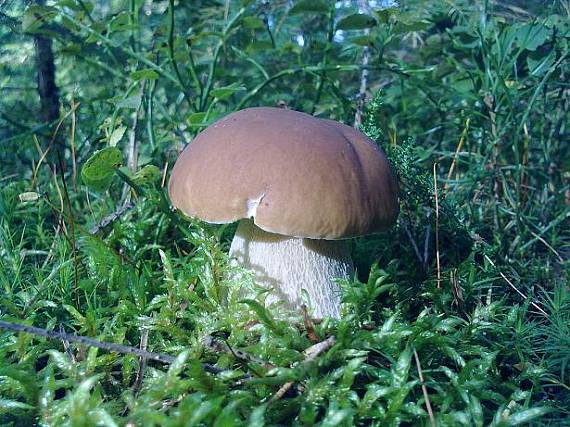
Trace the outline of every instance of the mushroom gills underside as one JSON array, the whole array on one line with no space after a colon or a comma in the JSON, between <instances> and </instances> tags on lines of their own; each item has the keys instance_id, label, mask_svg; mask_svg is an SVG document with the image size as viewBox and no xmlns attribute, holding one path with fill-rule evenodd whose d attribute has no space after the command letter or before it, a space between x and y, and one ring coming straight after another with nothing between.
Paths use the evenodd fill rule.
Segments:
<instances>
[{"instance_id":1,"label":"mushroom gills underside","mask_svg":"<svg viewBox=\"0 0 570 427\"><path fill-rule=\"evenodd\" d=\"M230 248L229 256L232 262L244 268L252 270L257 284L270 290L266 300L266 305L281 302L290 309L299 310L304 302L303 291L307 291L309 314L316 318L330 317L339 318L341 313L341 290L335 279L351 279L354 271L350 253L350 248L347 240L318 240L285 236L264 231L255 225L251 219L245 219L240 221Z\"/></svg>"}]
</instances>

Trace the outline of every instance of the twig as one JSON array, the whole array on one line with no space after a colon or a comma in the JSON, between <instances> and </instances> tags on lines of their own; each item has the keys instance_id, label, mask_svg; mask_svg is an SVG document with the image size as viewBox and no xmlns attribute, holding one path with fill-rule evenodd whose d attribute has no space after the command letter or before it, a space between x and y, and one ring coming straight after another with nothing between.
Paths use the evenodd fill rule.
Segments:
<instances>
[{"instance_id":1,"label":"twig","mask_svg":"<svg viewBox=\"0 0 570 427\"><path fill-rule=\"evenodd\" d=\"M133 392L136 396L140 390L144 376L144 372L146 367L146 358L141 356L139 359L139 366L133 387ZM143 327L142 329L139 346L139 350L146 351L148 342L148 338L149 330L147 327Z\"/></svg>"},{"instance_id":2,"label":"twig","mask_svg":"<svg viewBox=\"0 0 570 427\"><path fill-rule=\"evenodd\" d=\"M59 332L65 336L62 339L62 344L63 342L64 349L70 360L74 363L76 363L76 360L70 347L69 341L65 338L66 334L63 324L59 324Z\"/></svg>"},{"instance_id":3,"label":"twig","mask_svg":"<svg viewBox=\"0 0 570 427\"><path fill-rule=\"evenodd\" d=\"M433 167L433 171L435 206L435 237L436 259L436 281L438 290L441 286L441 275L440 262L439 239L439 207L438 194L437 171L437 163L434 163Z\"/></svg>"},{"instance_id":4,"label":"twig","mask_svg":"<svg viewBox=\"0 0 570 427\"><path fill-rule=\"evenodd\" d=\"M558 252L543 238L542 237L531 230L528 231L538 240L545 245L548 249L552 251L554 255L558 258L559 263L564 263L564 260Z\"/></svg>"},{"instance_id":5,"label":"twig","mask_svg":"<svg viewBox=\"0 0 570 427\"><path fill-rule=\"evenodd\" d=\"M304 351L305 357L304 364L314 361L319 355L329 350L336 342L335 336L331 336L323 341L315 344Z\"/></svg>"},{"instance_id":6,"label":"twig","mask_svg":"<svg viewBox=\"0 0 570 427\"><path fill-rule=\"evenodd\" d=\"M54 212L59 215L58 222L58 227L60 227L63 232L64 238L69 239L66 225L65 220L64 201L63 194L60 187L57 177L57 169L55 165L51 165L53 166L49 168L51 169L53 182L57 192L59 201L60 208L58 212L55 206L52 208ZM50 202L49 195L46 194L46 200L48 200L48 204Z\"/></svg>"},{"instance_id":7,"label":"twig","mask_svg":"<svg viewBox=\"0 0 570 427\"><path fill-rule=\"evenodd\" d=\"M490 264L492 267L496 269L499 274L511 288L515 290L523 299L528 300L529 298L514 285L500 270L498 270L496 266L492 260L485 254L484 257ZM530 302L542 315L547 316L549 315L538 305L534 302Z\"/></svg>"},{"instance_id":8,"label":"twig","mask_svg":"<svg viewBox=\"0 0 570 427\"><path fill-rule=\"evenodd\" d=\"M362 122L362 117L366 96L367 83L369 71L367 67L369 63L370 53L368 45L363 48L362 59L362 66L360 84L359 92L357 98L357 107L354 122L354 128L359 129ZM358 0L359 12L364 13L368 13L368 2L364 0ZM369 36L370 31L367 27L364 31L365 38Z\"/></svg>"},{"instance_id":9,"label":"twig","mask_svg":"<svg viewBox=\"0 0 570 427\"><path fill-rule=\"evenodd\" d=\"M421 386L425 401L426 408L429 416L432 427L436 427L436 424L428 393L427 388L425 384L422 370L420 362L419 357L415 348L413 348L413 353Z\"/></svg>"},{"instance_id":10,"label":"twig","mask_svg":"<svg viewBox=\"0 0 570 427\"><path fill-rule=\"evenodd\" d=\"M463 298L462 290L457 277L457 268L455 268L450 271L450 281L452 285L452 290L454 297L452 304L454 304L458 306L464 301Z\"/></svg>"},{"instance_id":11,"label":"twig","mask_svg":"<svg viewBox=\"0 0 570 427\"><path fill-rule=\"evenodd\" d=\"M314 75L323 71L343 72L348 71L358 71L363 69L361 68L383 70L407 77L411 75L398 69L385 66L369 65L365 66L358 64L336 64L338 65L318 66L305 66L281 70L275 74L267 78L241 99L235 108L237 110L244 108L250 101L256 97L258 93L271 83L281 77L293 75L299 73L305 73L309 75Z\"/></svg>"},{"instance_id":12,"label":"twig","mask_svg":"<svg viewBox=\"0 0 570 427\"><path fill-rule=\"evenodd\" d=\"M335 9L329 7L328 18L327 44L325 48L323 56L321 61L321 65L326 66L329 60L329 54L332 44L334 38L335 16ZM321 98L326 78L326 71L323 69L319 74L319 78L316 89L316 93L311 111L311 115L314 115L318 104Z\"/></svg>"},{"instance_id":13,"label":"twig","mask_svg":"<svg viewBox=\"0 0 570 427\"><path fill-rule=\"evenodd\" d=\"M127 159L127 166L132 173L136 172L136 170L138 163L138 147L136 137L138 122L138 117L143 103L143 99L146 80L143 80L140 89L140 101L137 107L132 114L132 125L129 131L129 137ZM123 191L122 200L129 201L130 189L129 185L125 183L123 187Z\"/></svg>"},{"instance_id":14,"label":"twig","mask_svg":"<svg viewBox=\"0 0 570 427\"><path fill-rule=\"evenodd\" d=\"M428 265L429 250L430 232L430 224L428 223L425 228L424 248L423 259L423 263L424 271L427 271ZM426 214L426 215L428 219L431 213L429 209Z\"/></svg>"},{"instance_id":15,"label":"twig","mask_svg":"<svg viewBox=\"0 0 570 427\"><path fill-rule=\"evenodd\" d=\"M15 173L16 174L12 174L2 177L1 179L0 177L0 182L2 182L6 180L8 180L15 177L18 177L19 175Z\"/></svg>"},{"instance_id":16,"label":"twig","mask_svg":"<svg viewBox=\"0 0 570 427\"><path fill-rule=\"evenodd\" d=\"M90 234L95 234L99 232L99 231L119 218L129 210L133 208L134 204L128 199L123 205L114 212L104 217L99 223L95 225L89 230Z\"/></svg>"},{"instance_id":17,"label":"twig","mask_svg":"<svg viewBox=\"0 0 570 427\"><path fill-rule=\"evenodd\" d=\"M267 369L271 369L275 367L275 366L268 362L264 360L260 359L241 350L232 348L225 342L220 342L216 340L210 335L206 335L202 341L205 346L213 351L217 353L225 353L233 355L237 359L243 362L248 363L255 363L261 365Z\"/></svg>"},{"instance_id":18,"label":"twig","mask_svg":"<svg viewBox=\"0 0 570 427\"><path fill-rule=\"evenodd\" d=\"M138 117L140 110L142 106L142 100L143 98L146 81L145 79L141 85L139 96L141 100L137 107L132 114L132 124L131 128L129 132L129 141L128 150L127 165L131 172L135 172L137 167L138 161L138 148L136 139L136 135L138 123Z\"/></svg>"},{"instance_id":19,"label":"twig","mask_svg":"<svg viewBox=\"0 0 570 427\"><path fill-rule=\"evenodd\" d=\"M0 320L0 329L4 329L16 332L22 332L57 340L65 340L70 342L74 342L109 351L124 354L132 354L144 358L148 360L152 360L166 364L174 363L176 357L162 353L149 352L135 347L125 345L99 341L85 336L73 334L69 334L64 331L54 332L56 331L49 331L45 329L16 323L8 322ZM202 364L203 369L210 373L217 374L224 371L212 365L203 363Z\"/></svg>"},{"instance_id":20,"label":"twig","mask_svg":"<svg viewBox=\"0 0 570 427\"><path fill-rule=\"evenodd\" d=\"M310 316L309 315L307 306L304 303L301 308L303 313L304 322L304 326L307 333L307 335L309 339L312 343L316 343L320 342L320 338L316 335L314 327L314 323Z\"/></svg>"},{"instance_id":21,"label":"twig","mask_svg":"<svg viewBox=\"0 0 570 427\"><path fill-rule=\"evenodd\" d=\"M431 225L429 219L431 215L431 209L427 208L425 210L425 222L426 224L425 229L425 233L423 250L423 254L420 258L420 262L422 263L422 267L425 272L428 268L429 252L429 245L431 230Z\"/></svg>"},{"instance_id":22,"label":"twig","mask_svg":"<svg viewBox=\"0 0 570 427\"><path fill-rule=\"evenodd\" d=\"M225 4L224 13L224 25L227 25L229 15L230 7L230 0L226 0Z\"/></svg>"},{"instance_id":23,"label":"twig","mask_svg":"<svg viewBox=\"0 0 570 427\"><path fill-rule=\"evenodd\" d=\"M168 53L170 61L176 77L178 79L184 98L188 103L189 107L192 111L196 111L196 107L192 102L192 98L183 79L179 69L178 64L175 58L174 51L174 29L175 25L174 10L174 0L169 0L168 7Z\"/></svg>"},{"instance_id":24,"label":"twig","mask_svg":"<svg viewBox=\"0 0 570 427\"><path fill-rule=\"evenodd\" d=\"M370 55L368 46L365 46L363 50L362 66L360 86L359 92L357 100L357 107L355 115L354 123L354 127L358 129L362 122L362 117L366 96L366 91L368 75L369 71L366 67L368 64Z\"/></svg>"},{"instance_id":25,"label":"twig","mask_svg":"<svg viewBox=\"0 0 570 427\"><path fill-rule=\"evenodd\" d=\"M70 239L72 251L73 263L73 267L74 288L73 290L76 306L79 306L79 284L78 261L76 236L75 217L72 204L70 198L65 175L65 170L61 150L57 150L57 157L60 168L61 178L63 186L64 194L68 209L68 217L70 224ZM61 212L65 212L63 208ZM61 220L64 220L63 215Z\"/></svg>"},{"instance_id":26,"label":"twig","mask_svg":"<svg viewBox=\"0 0 570 427\"><path fill-rule=\"evenodd\" d=\"M335 336L331 336L325 340L314 345L308 348L304 352L305 358L302 363L302 365L308 364L313 361L321 354L329 350L336 342ZM284 384L275 394L269 401L268 404L270 404L282 398L291 388L295 383L292 381Z\"/></svg>"},{"instance_id":27,"label":"twig","mask_svg":"<svg viewBox=\"0 0 570 427\"><path fill-rule=\"evenodd\" d=\"M64 331L55 332L40 328L16 323L12 323L0 320L0 328L18 332L24 332L51 339L64 340L71 342L75 342L89 346L99 348L104 350L126 354L133 354L138 356L168 364L172 363L175 359L174 357L166 354L149 352L134 347L118 344L98 341L92 338L74 334L69 334Z\"/></svg>"},{"instance_id":28,"label":"twig","mask_svg":"<svg viewBox=\"0 0 570 427\"><path fill-rule=\"evenodd\" d=\"M464 144L470 124L470 118L467 118L465 125L458 144L451 164L447 175L446 182L444 186L444 190L447 190L449 187L449 182L456 166L458 156Z\"/></svg>"},{"instance_id":29,"label":"twig","mask_svg":"<svg viewBox=\"0 0 570 427\"><path fill-rule=\"evenodd\" d=\"M45 160L52 147L56 140L59 131L62 125L65 120L70 114L75 113L75 110L79 107L79 103L72 105L71 109L62 117L58 121L56 126L54 130L50 141L45 151L41 150L34 133L34 137L36 144L37 149L40 153L40 158L36 166L33 171L32 175L32 179L30 187L33 190L35 187L38 172L41 165Z\"/></svg>"},{"instance_id":30,"label":"twig","mask_svg":"<svg viewBox=\"0 0 570 427\"><path fill-rule=\"evenodd\" d=\"M424 263L424 260L421 255L418 247L416 242L413 237L409 228L409 224L408 224L404 221L402 221L402 227L411 244L415 254L419 262L423 267Z\"/></svg>"},{"instance_id":31,"label":"twig","mask_svg":"<svg viewBox=\"0 0 570 427\"><path fill-rule=\"evenodd\" d=\"M167 160L166 162L163 171L161 182L161 188L164 188L166 181L167 174L169 166L169 162Z\"/></svg>"},{"instance_id":32,"label":"twig","mask_svg":"<svg viewBox=\"0 0 570 427\"><path fill-rule=\"evenodd\" d=\"M75 141L76 133L76 111L77 107L75 105L75 101L76 100L72 99L72 105L71 112L72 110L71 118L70 141L71 150L72 170L72 182L75 192L77 192L77 170L76 147Z\"/></svg>"}]
</instances>

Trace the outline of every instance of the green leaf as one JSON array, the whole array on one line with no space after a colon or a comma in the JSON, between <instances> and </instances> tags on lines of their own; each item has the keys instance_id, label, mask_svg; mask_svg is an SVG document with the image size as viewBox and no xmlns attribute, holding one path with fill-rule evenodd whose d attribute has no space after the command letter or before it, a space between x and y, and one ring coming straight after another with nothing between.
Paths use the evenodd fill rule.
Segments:
<instances>
[{"instance_id":1,"label":"green leaf","mask_svg":"<svg viewBox=\"0 0 570 427\"><path fill-rule=\"evenodd\" d=\"M84 316L74 307L68 304L62 304L63 308L70 313L75 320L77 325L82 326L86 325L86 321L85 316Z\"/></svg>"},{"instance_id":2,"label":"green leaf","mask_svg":"<svg viewBox=\"0 0 570 427\"><path fill-rule=\"evenodd\" d=\"M109 427L118 427L118 425L113 418L108 412L101 408L89 411L90 418L98 425Z\"/></svg>"},{"instance_id":3,"label":"green leaf","mask_svg":"<svg viewBox=\"0 0 570 427\"><path fill-rule=\"evenodd\" d=\"M128 127L124 126L120 126L114 130L111 134L109 138L109 146L111 147L115 147L120 140L121 140L125 133Z\"/></svg>"},{"instance_id":4,"label":"green leaf","mask_svg":"<svg viewBox=\"0 0 570 427\"><path fill-rule=\"evenodd\" d=\"M68 43L58 51L61 53L68 54L72 56L74 56L80 54L82 49L82 45L78 43Z\"/></svg>"},{"instance_id":5,"label":"green leaf","mask_svg":"<svg viewBox=\"0 0 570 427\"><path fill-rule=\"evenodd\" d=\"M157 72L151 69L141 69L143 70L138 70L131 73L130 76L132 79L137 81L146 79L149 80L154 80L158 79L159 76Z\"/></svg>"},{"instance_id":6,"label":"green leaf","mask_svg":"<svg viewBox=\"0 0 570 427\"><path fill-rule=\"evenodd\" d=\"M250 29L263 29L265 28L265 24L263 20L257 17L253 16L249 16L244 18L243 18L242 22L244 27Z\"/></svg>"},{"instance_id":7,"label":"green leaf","mask_svg":"<svg viewBox=\"0 0 570 427\"><path fill-rule=\"evenodd\" d=\"M406 346L405 350L401 353L396 364L393 369L393 384L397 386L403 386L406 382L409 374L409 370L411 365L412 351L410 346Z\"/></svg>"},{"instance_id":8,"label":"green leaf","mask_svg":"<svg viewBox=\"0 0 570 427\"><path fill-rule=\"evenodd\" d=\"M378 10L374 12L378 18L381 23L388 23L392 17L398 14L399 13L399 9L394 7L389 7L391 8L386 8Z\"/></svg>"},{"instance_id":9,"label":"green leaf","mask_svg":"<svg viewBox=\"0 0 570 427\"><path fill-rule=\"evenodd\" d=\"M158 182L161 178L161 171L157 166L153 165L146 165L134 174L132 178L133 182L138 185L143 187L152 185Z\"/></svg>"},{"instance_id":10,"label":"green leaf","mask_svg":"<svg viewBox=\"0 0 570 427\"><path fill-rule=\"evenodd\" d=\"M167 390L175 384L178 379L180 374L186 365L187 360L189 356L189 351L185 350L176 356L175 360L171 363L169 368L166 374L164 386Z\"/></svg>"},{"instance_id":11,"label":"green leaf","mask_svg":"<svg viewBox=\"0 0 570 427\"><path fill-rule=\"evenodd\" d=\"M517 28L516 26L511 29L514 30L514 37L519 46L527 50L534 51L541 45L546 42L551 35L553 30L541 24L533 23L528 23L522 25Z\"/></svg>"},{"instance_id":12,"label":"green leaf","mask_svg":"<svg viewBox=\"0 0 570 427\"><path fill-rule=\"evenodd\" d=\"M2 377L8 377L20 384L13 388L19 393L23 394L26 400L32 402L36 401L38 392L38 384L37 384L34 376L27 370L22 369L24 366L13 365L5 366L3 367L0 363L0 384L4 382Z\"/></svg>"},{"instance_id":13,"label":"green leaf","mask_svg":"<svg viewBox=\"0 0 570 427\"><path fill-rule=\"evenodd\" d=\"M199 404L198 408L193 410L190 417L187 422L187 426L196 426L200 424L205 418L220 411L222 403L225 399L224 395L214 398L212 398L209 400L205 400Z\"/></svg>"},{"instance_id":14,"label":"green leaf","mask_svg":"<svg viewBox=\"0 0 570 427\"><path fill-rule=\"evenodd\" d=\"M23 32L32 33L36 32L46 23L56 16L57 16L57 9L48 6L40 5L34 5L27 8L22 19L22 28Z\"/></svg>"},{"instance_id":15,"label":"green leaf","mask_svg":"<svg viewBox=\"0 0 570 427\"><path fill-rule=\"evenodd\" d=\"M484 423L484 418L483 409L479 400L476 396L469 396L469 401L468 405L469 411L473 420L477 426L482 426Z\"/></svg>"},{"instance_id":16,"label":"green leaf","mask_svg":"<svg viewBox=\"0 0 570 427\"><path fill-rule=\"evenodd\" d=\"M421 31L425 30L429 27L430 23L423 21L400 21L395 24L394 30L394 34L404 34L408 33Z\"/></svg>"},{"instance_id":17,"label":"green leaf","mask_svg":"<svg viewBox=\"0 0 570 427\"><path fill-rule=\"evenodd\" d=\"M5 412L9 412L20 409L33 409L34 407L28 404L21 402L18 401L1 398L0 399L0 413Z\"/></svg>"},{"instance_id":18,"label":"green leaf","mask_svg":"<svg viewBox=\"0 0 570 427\"><path fill-rule=\"evenodd\" d=\"M256 301L251 299L244 299L239 302L248 305L257 315L260 321L267 327L272 331L281 336L282 331L275 322L275 321L270 315L268 310Z\"/></svg>"},{"instance_id":19,"label":"green leaf","mask_svg":"<svg viewBox=\"0 0 570 427\"><path fill-rule=\"evenodd\" d=\"M336 28L338 30L358 30L372 27L377 25L377 21L372 15L360 14L355 14L349 15L343 18L337 23Z\"/></svg>"},{"instance_id":20,"label":"green leaf","mask_svg":"<svg viewBox=\"0 0 570 427\"><path fill-rule=\"evenodd\" d=\"M112 181L113 175L117 168L121 166L123 160L121 151L115 147L109 147L96 151L85 163L81 171L81 176L83 183L95 191L106 191L110 186Z\"/></svg>"},{"instance_id":21,"label":"green leaf","mask_svg":"<svg viewBox=\"0 0 570 427\"><path fill-rule=\"evenodd\" d=\"M248 420L248 427L263 427L265 424L265 420L264 415L267 407L264 403L263 405L256 407L251 413Z\"/></svg>"},{"instance_id":22,"label":"green leaf","mask_svg":"<svg viewBox=\"0 0 570 427\"><path fill-rule=\"evenodd\" d=\"M522 424L526 424L535 419L543 416L552 411L550 408L542 407L533 408L524 410L511 415L505 420L504 425L509 426L517 426Z\"/></svg>"},{"instance_id":23,"label":"green leaf","mask_svg":"<svg viewBox=\"0 0 570 427\"><path fill-rule=\"evenodd\" d=\"M121 100L115 104L117 107L121 108L138 109L141 103L142 99L140 95L134 95Z\"/></svg>"},{"instance_id":24,"label":"green leaf","mask_svg":"<svg viewBox=\"0 0 570 427\"><path fill-rule=\"evenodd\" d=\"M244 86L230 85L228 86L222 87L214 89L211 92L212 96L218 99L225 99L232 95L233 94L239 91L245 90Z\"/></svg>"},{"instance_id":25,"label":"green leaf","mask_svg":"<svg viewBox=\"0 0 570 427\"><path fill-rule=\"evenodd\" d=\"M66 7L74 11L79 12L87 11L89 13L93 12L94 6L93 2L83 1L81 5L77 0L59 0L56 4L61 8Z\"/></svg>"},{"instance_id":26,"label":"green leaf","mask_svg":"<svg viewBox=\"0 0 570 427\"><path fill-rule=\"evenodd\" d=\"M329 11L329 6L327 2L322 0L298 0L289 10L290 15L306 13L325 13Z\"/></svg>"},{"instance_id":27,"label":"green leaf","mask_svg":"<svg viewBox=\"0 0 570 427\"><path fill-rule=\"evenodd\" d=\"M48 350L48 354L49 354L52 360L58 369L63 372L67 376L71 378L75 376L76 371L76 367L67 355L55 350Z\"/></svg>"},{"instance_id":28,"label":"green leaf","mask_svg":"<svg viewBox=\"0 0 570 427\"><path fill-rule=\"evenodd\" d=\"M206 113L204 112L197 112L189 115L187 121L192 125L202 124L204 120L206 117Z\"/></svg>"},{"instance_id":29,"label":"green leaf","mask_svg":"<svg viewBox=\"0 0 570 427\"><path fill-rule=\"evenodd\" d=\"M349 42L356 45L361 46L372 46L373 42L372 38L368 35L360 35L362 36L353 37L349 39Z\"/></svg>"},{"instance_id":30,"label":"green leaf","mask_svg":"<svg viewBox=\"0 0 570 427\"><path fill-rule=\"evenodd\" d=\"M263 52L274 49L273 48L273 44L269 41L263 40L256 40L246 46L246 52L250 54L258 52Z\"/></svg>"},{"instance_id":31,"label":"green leaf","mask_svg":"<svg viewBox=\"0 0 570 427\"><path fill-rule=\"evenodd\" d=\"M61 8L65 7L70 9L74 11L75 12L79 12L83 11L82 7L74 0L59 0L55 3Z\"/></svg>"},{"instance_id":32,"label":"green leaf","mask_svg":"<svg viewBox=\"0 0 570 427\"><path fill-rule=\"evenodd\" d=\"M353 423L348 421L351 419L352 413L349 409L338 409L330 405L325 417L320 425L324 427L332 427L342 425L352 425Z\"/></svg>"},{"instance_id":33,"label":"green leaf","mask_svg":"<svg viewBox=\"0 0 570 427\"><path fill-rule=\"evenodd\" d=\"M532 52L527 56L527 64L529 71L531 75L540 76L544 75L545 73L549 71L555 62L556 58L556 54L554 50L549 50L547 55L545 55L540 52L543 49L539 49Z\"/></svg>"}]
</instances>

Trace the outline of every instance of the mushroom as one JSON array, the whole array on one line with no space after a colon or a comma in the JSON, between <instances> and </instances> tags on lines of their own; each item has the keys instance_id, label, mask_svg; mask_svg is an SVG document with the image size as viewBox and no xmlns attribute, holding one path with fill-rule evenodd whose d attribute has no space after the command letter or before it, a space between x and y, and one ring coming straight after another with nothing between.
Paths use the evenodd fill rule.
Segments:
<instances>
[{"instance_id":1,"label":"mushroom","mask_svg":"<svg viewBox=\"0 0 570 427\"><path fill-rule=\"evenodd\" d=\"M399 210L397 181L384 154L371 139L355 129L335 121L320 119L300 112L275 108L260 107L246 109L230 114L202 131L183 151L174 166L169 184L169 194L174 206L189 216L197 217L209 223L223 224L240 220L228 255L240 265L254 271L256 282L270 290L266 304L282 301L289 308L297 309L301 307L303 291L307 293L310 313L315 317L341 317L340 287L336 279L350 279L354 271L347 239L385 229L395 221Z\"/></svg>"}]
</instances>

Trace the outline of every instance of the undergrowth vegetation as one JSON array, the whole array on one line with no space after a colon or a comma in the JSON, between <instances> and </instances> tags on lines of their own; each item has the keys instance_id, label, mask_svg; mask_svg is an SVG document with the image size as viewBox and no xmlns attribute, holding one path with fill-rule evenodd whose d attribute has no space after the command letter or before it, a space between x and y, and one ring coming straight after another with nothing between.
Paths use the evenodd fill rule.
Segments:
<instances>
[{"instance_id":1,"label":"undergrowth vegetation","mask_svg":"<svg viewBox=\"0 0 570 427\"><path fill-rule=\"evenodd\" d=\"M569 165L568 2L402 1L397 4L379 1L114 1L62 0L30 3L0 0L0 286L0 321L42 328L57 340L0 328L0 424L8 426L51 425L91 426L266 425L414 425L465 426L567 425L570 414ZM382 234L354 239L353 252L358 275L343 284L343 318L316 321L278 306L265 307L262 289L251 299L242 299L241 287L256 289L252 276L229 265L227 251L235 226L214 226L181 216L170 207L165 184L176 155L204 127L232 111L258 104L290 108L354 125L354 121L387 152L401 183L401 211L397 226ZM52 39L61 118L47 122L40 120L45 105L36 94L34 49L39 37ZM72 333L161 355L162 360L75 342Z\"/></svg>"}]
</instances>

